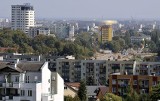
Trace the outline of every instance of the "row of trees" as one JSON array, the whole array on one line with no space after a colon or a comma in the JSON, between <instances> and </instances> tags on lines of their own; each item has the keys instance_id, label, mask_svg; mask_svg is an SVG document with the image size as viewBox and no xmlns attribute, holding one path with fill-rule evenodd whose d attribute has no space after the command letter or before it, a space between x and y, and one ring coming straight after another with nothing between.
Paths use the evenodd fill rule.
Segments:
<instances>
[{"instance_id":1,"label":"row of trees","mask_svg":"<svg viewBox=\"0 0 160 101\"><path fill-rule=\"evenodd\" d=\"M90 40L85 40L88 39L82 36L78 37L75 42L68 41L62 40L59 39L54 37L42 35L39 35L33 38L28 37L27 35L20 31L14 31L7 29L2 29L4 30L0 30L0 47L5 47L16 48L17 52L22 53L31 53L47 55L47 54L62 55L73 55L77 58L87 58L93 56L94 52L94 50L92 46L89 44ZM8 50L8 52L15 52L15 50Z\"/></svg>"}]
</instances>

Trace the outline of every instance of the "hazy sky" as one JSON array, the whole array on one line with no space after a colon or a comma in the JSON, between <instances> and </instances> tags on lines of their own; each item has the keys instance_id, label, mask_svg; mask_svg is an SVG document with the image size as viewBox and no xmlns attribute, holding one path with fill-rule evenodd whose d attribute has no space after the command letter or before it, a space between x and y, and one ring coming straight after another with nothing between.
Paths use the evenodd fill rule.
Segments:
<instances>
[{"instance_id":1,"label":"hazy sky","mask_svg":"<svg viewBox=\"0 0 160 101\"><path fill-rule=\"evenodd\" d=\"M134 17L132 18L137 18L144 19L142 18L149 19L147 18L152 19L150 18L156 19L160 19L160 0L1 0L0 7L0 17L10 17L11 13L11 5L18 4L29 3L34 6L36 19L37 18L101 18L105 19L114 18L129 18Z\"/></svg>"}]
</instances>

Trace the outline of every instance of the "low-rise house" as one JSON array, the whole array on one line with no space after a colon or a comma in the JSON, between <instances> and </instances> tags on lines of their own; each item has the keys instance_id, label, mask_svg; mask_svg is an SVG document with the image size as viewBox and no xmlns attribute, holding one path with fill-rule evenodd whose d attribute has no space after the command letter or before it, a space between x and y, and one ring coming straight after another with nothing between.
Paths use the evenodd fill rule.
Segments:
<instances>
[{"instance_id":1,"label":"low-rise house","mask_svg":"<svg viewBox=\"0 0 160 101\"><path fill-rule=\"evenodd\" d=\"M78 92L78 90L79 86L78 88L73 85L69 83L65 83L64 88L64 96L70 96L74 98L77 94Z\"/></svg>"},{"instance_id":2,"label":"low-rise house","mask_svg":"<svg viewBox=\"0 0 160 101\"><path fill-rule=\"evenodd\" d=\"M97 99L99 99L99 100L105 96L105 94L109 92L109 88L105 86L100 86L102 87L99 87L97 94Z\"/></svg>"}]
</instances>

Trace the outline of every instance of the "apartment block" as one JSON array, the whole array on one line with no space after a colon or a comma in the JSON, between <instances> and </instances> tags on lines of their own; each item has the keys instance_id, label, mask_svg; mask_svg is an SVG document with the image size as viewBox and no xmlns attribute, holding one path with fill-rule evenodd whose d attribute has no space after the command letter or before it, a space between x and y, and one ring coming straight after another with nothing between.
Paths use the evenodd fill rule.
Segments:
<instances>
[{"instance_id":1,"label":"apartment block","mask_svg":"<svg viewBox=\"0 0 160 101\"><path fill-rule=\"evenodd\" d=\"M27 3L23 5L12 5L11 10L11 15L12 13L11 18L11 28L14 30L18 30L18 29L23 31L24 33L28 33L30 27L34 27L35 21L34 10L33 6L32 6L28 3Z\"/></svg>"},{"instance_id":2,"label":"apartment block","mask_svg":"<svg viewBox=\"0 0 160 101\"><path fill-rule=\"evenodd\" d=\"M32 38L33 38L38 35L48 35L46 36L52 35L50 33L50 29L45 27L30 27L29 30L28 35Z\"/></svg>"},{"instance_id":3,"label":"apartment block","mask_svg":"<svg viewBox=\"0 0 160 101\"><path fill-rule=\"evenodd\" d=\"M56 68L54 70L60 74L66 83L67 82L79 82L81 79L81 68L80 61L78 60L72 59L58 58L60 59L56 59L56 67L55 65ZM51 69L53 70L53 68Z\"/></svg>"},{"instance_id":4,"label":"apartment block","mask_svg":"<svg viewBox=\"0 0 160 101\"><path fill-rule=\"evenodd\" d=\"M48 68L48 62L15 62L17 63L11 62L1 62L0 65L0 101L63 101L64 86L64 82L62 78L59 75L59 74L51 72Z\"/></svg>"},{"instance_id":5,"label":"apartment block","mask_svg":"<svg viewBox=\"0 0 160 101\"><path fill-rule=\"evenodd\" d=\"M78 82L83 79L86 81L87 85L109 85L109 75L113 74L126 75L151 75L158 76L160 75L160 71L159 66L160 68L160 62L156 62L130 61L116 61L98 60L78 60L71 58L70 59L64 58L57 58L59 59L55 59L55 61L49 62L50 66L49 66L52 71L56 71L57 72L61 75L65 82Z\"/></svg>"},{"instance_id":6,"label":"apartment block","mask_svg":"<svg viewBox=\"0 0 160 101\"><path fill-rule=\"evenodd\" d=\"M103 25L101 28L101 43L107 42L108 41L112 41L113 34L113 30L111 25Z\"/></svg>"},{"instance_id":7,"label":"apartment block","mask_svg":"<svg viewBox=\"0 0 160 101\"><path fill-rule=\"evenodd\" d=\"M142 94L146 94L151 93L151 90L153 86L155 86L160 83L160 76L156 76L142 75L120 75L112 74L111 76L110 74L109 83L109 92L113 93L117 95L124 96L127 94L127 88L129 87L137 92L137 93Z\"/></svg>"},{"instance_id":8,"label":"apartment block","mask_svg":"<svg viewBox=\"0 0 160 101\"><path fill-rule=\"evenodd\" d=\"M106 71L105 61L106 62L105 60L81 60L81 79L87 80L86 81L87 85L99 85L100 83L104 83L105 85L106 80L105 78L107 74L105 73Z\"/></svg>"}]
</instances>

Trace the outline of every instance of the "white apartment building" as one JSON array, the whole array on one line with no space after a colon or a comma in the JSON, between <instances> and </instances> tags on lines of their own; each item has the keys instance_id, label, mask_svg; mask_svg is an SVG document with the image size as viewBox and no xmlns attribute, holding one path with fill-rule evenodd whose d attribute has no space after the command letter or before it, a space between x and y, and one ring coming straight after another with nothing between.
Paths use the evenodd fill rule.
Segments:
<instances>
[{"instance_id":1,"label":"white apartment building","mask_svg":"<svg viewBox=\"0 0 160 101\"><path fill-rule=\"evenodd\" d=\"M64 82L62 78L60 77L58 73L52 72L48 69L48 62L19 62L17 61L16 63L6 62L1 62L0 65L0 101L63 101L64 91Z\"/></svg>"},{"instance_id":2,"label":"white apartment building","mask_svg":"<svg viewBox=\"0 0 160 101\"><path fill-rule=\"evenodd\" d=\"M13 30L17 30L17 29L21 30L25 33L28 33L28 31L30 27L34 27L35 21L34 22L35 18L34 9L32 5L31 7L31 5L27 3L23 5L12 5L11 10L11 15L12 13L11 18L11 27Z\"/></svg>"},{"instance_id":3,"label":"white apartment building","mask_svg":"<svg viewBox=\"0 0 160 101\"><path fill-rule=\"evenodd\" d=\"M30 28L28 33L31 38L33 38L38 35L52 35L50 33L50 29L49 28L41 27L30 27Z\"/></svg>"}]
</instances>

